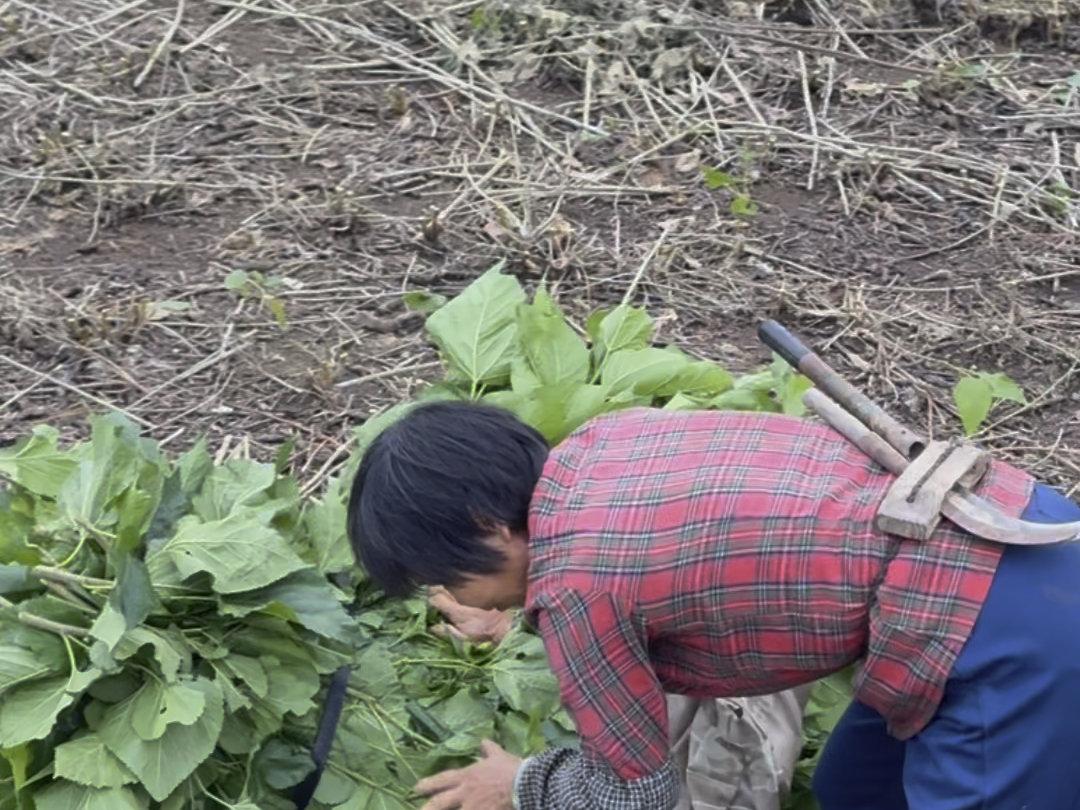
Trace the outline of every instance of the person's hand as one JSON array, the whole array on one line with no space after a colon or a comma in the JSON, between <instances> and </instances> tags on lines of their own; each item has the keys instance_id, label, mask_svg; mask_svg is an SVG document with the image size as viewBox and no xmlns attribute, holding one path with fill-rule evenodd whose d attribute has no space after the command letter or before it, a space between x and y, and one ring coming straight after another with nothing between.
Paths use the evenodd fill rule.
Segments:
<instances>
[{"instance_id":1,"label":"person's hand","mask_svg":"<svg viewBox=\"0 0 1080 810\"><path fill-rule=\"evenodd\" d=\"M418 795L431 797L421 810L513 810L513 782L523 760L507 753L493 742L485 741L481 745L483 759L463 769L447 771L423 780L415 786L414 790Z\"/></svg>"},{"instance_id":2,"label":"person's hand","mask_svg":"<svg viewBox=\"0 0 1080 810\"><path fill-rule=\"evenodd\" d=\"M446 624L434 628L463 640L474 642L501 642L512 627L512 614L506 611L477 609L460 604L444 587L434 587L430 589L429 604L440 612L447 620Z\"/></svg>"}]
</instances>

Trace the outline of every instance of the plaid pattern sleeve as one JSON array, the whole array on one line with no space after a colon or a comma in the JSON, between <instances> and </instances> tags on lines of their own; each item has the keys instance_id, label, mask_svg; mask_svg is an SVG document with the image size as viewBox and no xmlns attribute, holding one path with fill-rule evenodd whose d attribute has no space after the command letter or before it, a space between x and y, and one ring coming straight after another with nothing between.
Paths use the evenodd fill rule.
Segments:
<instances>
[{"instance_id":1,"label":"plaid pattern sleeve","mask_svg":"<svg viewBox=\"0 0 1080 810\"><path fill-rule=\"evenodd\" d=\"M516 785L515 801L517 810L671 810L678 801L680 786L678 774L673 764L667 764L656 773L631 781L620 780L602 765L596 764L571 749L562 748L551 750L528 760L522 765Z\"/></svg>"},{"instance_id":2,"label":"plaid pattern sleeve","mask_svg":"<svg viewBox=\"0 0 1080 810\"><path fill-rule=\"evenodd\" d=\"M611 592L580 593L568 589L546 593L534 607L533 617L543 636L553 671L561 673L560 684L563 703L580 727L598 730L582 739L583 754L594 761L618 763L617 774L622 779L637 779L662 769L668 759L668 735L666 697L649 660L647 644L640 627L636 627L626 604ZM607 722L611 718L620 718L618 723Z\"/></svg>"}]
</instances>

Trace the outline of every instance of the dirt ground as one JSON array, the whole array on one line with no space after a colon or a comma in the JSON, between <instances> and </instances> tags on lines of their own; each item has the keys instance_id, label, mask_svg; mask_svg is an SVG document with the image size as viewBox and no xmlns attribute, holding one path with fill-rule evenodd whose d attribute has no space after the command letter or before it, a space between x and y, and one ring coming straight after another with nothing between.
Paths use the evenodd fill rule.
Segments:
<instances>
[{"instance_id":1,"label":"dirt ground","mask_svg":"<svg viewBox=\"0 0 1080 810\"><path fill-rule=\"evenodd\" d=\"M334 2L295 0L0 0L0 442L9 443L43 420L78 436L89 413L118 406L177 451L205 432L215 447L269 456L286 437L298 437L298 470L316 485L345 458L350 430L438 373L418 315L405 310L401 293L419 288L450 295L501 258L529 285L546 279L575 316L632 295L660 320L660 339L743 371L768 359L753 333L761 317L776 317L815 345L844 375L913 427L941 436L960 432L950 390L964 370L1004 371L1024 387L1028 405L999 404L982 439L1068 491L1080 487L1080 35L1069 16L952 13L952 5L807 1L778 3L425 0Z\"/></svg>"}]
</instances>

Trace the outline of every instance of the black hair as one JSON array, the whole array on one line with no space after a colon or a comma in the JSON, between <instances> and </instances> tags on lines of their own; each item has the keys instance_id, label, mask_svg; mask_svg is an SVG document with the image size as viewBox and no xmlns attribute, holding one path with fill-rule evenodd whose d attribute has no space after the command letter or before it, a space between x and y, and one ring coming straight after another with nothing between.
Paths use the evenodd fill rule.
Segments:
<instances>
[{"instance_id":1,"label":"black hair","mask_svg":"<svg viewBox=\"0 0 1080 810\"><path fill-rule=\"evenodd\" d=\"M420 404L385 430L367 447L353 482L348 510L348 529L354 553L377 587L392 595L407 595L421 585L457 585L469 576L497 572L506 558L482 539L501 525L517 532L526 532L530 501L549 451L544 436L505 409L458 401Z\"/></svg>"}]
</instances>

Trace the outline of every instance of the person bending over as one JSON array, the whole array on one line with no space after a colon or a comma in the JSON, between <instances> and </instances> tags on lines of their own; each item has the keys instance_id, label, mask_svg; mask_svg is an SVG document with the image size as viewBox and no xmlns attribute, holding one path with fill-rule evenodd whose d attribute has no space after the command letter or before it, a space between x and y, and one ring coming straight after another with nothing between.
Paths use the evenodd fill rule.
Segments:
<instances>
[{"instance_id":1,"label":"person bending over","mask_svg":"<svg viewBox=\"0 0 1080 810\"><path fill-rule=\"evenodd\" d=\"M906 540L875 529L874 514L893 478L827 426L777 414L628 410L596 418L550 451L541 435L508 412L474 403L420 405L377 437L363 456L351 493L347 526L356 555L376 585L390 594L407 594L422 586L443 586L463 605L483 609L521 608L541 635L581 741L581 751L555 748L521 762L487 741L479 763L420 781L429 810L670 810L678 800L679 778L670 756L665 693L711 698L762 695L792 689L855 663L855 700L832 734L815 777L815 792L824 810L1067 810L1080 807L1080 722L1080 545L1008 547L981 540L944 521L927 542ZM1080 519L1080 508L1015 468L996 461L975 491L1006 514L1049 523Z\"/></svg>"},{"instance_id":2,"label":"person bending over","mask_svg":"<svg viewBox=\"0 0 1080 810\"><path fill-rule=\"evenodd\" d=\"M704 698L666 694L670 756L675 765L680 784L680 798L674 810L780 810L791 789L804 743L803 714L812 692L812 683L775 694L748 697ZM485 610L461 605L443 587L435 586L428 590L428 603L442 614L446 621L432 629L436 634L473 642L501 643L514 627L515 611Z\"/></svg>"}]
</instances>

